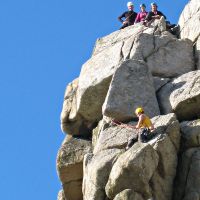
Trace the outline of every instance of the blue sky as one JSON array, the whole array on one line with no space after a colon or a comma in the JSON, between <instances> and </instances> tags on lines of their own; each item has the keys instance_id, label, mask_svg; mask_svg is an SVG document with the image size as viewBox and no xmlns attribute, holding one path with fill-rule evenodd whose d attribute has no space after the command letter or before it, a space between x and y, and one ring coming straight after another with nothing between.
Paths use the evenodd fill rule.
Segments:
<instances>
[{"instance_id":1,"label":"blue sky","mask_svg":"<svg viewBox=\"0 0 200 200\"><path fill-rule=\"evenodd\" d=\"M8 0L0 2L0 93L0 130L1 134L0 143L0 177L1 199L6 200L41 200L55 200L61 185L57 177L56 170L56 155L64 136L60 129L60 114L62 107L63 97L65 88L68 83L78 76L82 65L90 56L96 39L117 30L120 26L117 18L126 8L127 1L121 0L108 0L96 1L88 0L84 1L44 0ZM173 23L177 22L179 16L181 11L188 0L173 0L169 1L163 0L157 1L159 8L168 18ZM135 5L135 10L138 11L139 4L144 3L148 6L151 1L134 1Z\"/></svg>"}]
</instances>

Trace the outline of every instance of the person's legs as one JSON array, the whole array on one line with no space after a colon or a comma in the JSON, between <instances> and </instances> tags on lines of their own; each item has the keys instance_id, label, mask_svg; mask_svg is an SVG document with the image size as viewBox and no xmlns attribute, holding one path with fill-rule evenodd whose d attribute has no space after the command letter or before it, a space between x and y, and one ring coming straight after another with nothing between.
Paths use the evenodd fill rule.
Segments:
<instances>
[{"instance_id":1,"label":"person's legs","mask_svg":"<svg viewBox=\"0 0 200 200\"><path fill-rule=\"evenodd\" d=\"M129 25L127 24L128 23L124 24L120 27L120 30L125 28Z\"/></svg>"},{"instance_id":2,"label":"person's legs","mask_svg":"<svg viewBox=\"0 0 200 200\"><path fill-rule=\"evenodd\" d=\"M147 128L143 128L145 129L142 129L140 136L140 141L143 143L148 142L148 136L150 132L151 131Z\"/></svg>"},{"instance_id":3,"label":"person's legs","mask_svg":"<svg viewBox=\"0 0 200 200\"><path fill-rule=\"evenodd\" d=\"M165 31L166 31L166 22L164 17L162 15L161 17L158 25L160 29L162 32Z\"/></svg>"}]
</instances>

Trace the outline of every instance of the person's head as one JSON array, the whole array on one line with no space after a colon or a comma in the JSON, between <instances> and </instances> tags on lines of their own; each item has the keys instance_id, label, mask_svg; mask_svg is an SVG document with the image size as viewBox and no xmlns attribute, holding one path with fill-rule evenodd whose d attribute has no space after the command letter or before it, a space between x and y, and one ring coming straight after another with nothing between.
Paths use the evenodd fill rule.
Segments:
<instances>
[{"instance_id":1,"label":"person's head","mask_svg":"<svg viewBox=\"0 0 200 200\"><path fill-rule=\"evenodd\" d=\"M146 5L145 4L141 4L140 7L141 11L144 12L146 8Z\"/></svg>"},{"instance_id":2,"label":"person's head","mask_svg":"<svg viewBox=\"0 0 200 200\"><path fill-rule=\"evenodd\" d=\"M142 107L138 107L135 111L136 116L139 116L144 113L144 111Z\"/></svg>"},{"instance_id":3,"label":"person's head","mask_svg":"<svg viewBox=\"0 0 200 200\"><path fill-rule=\"evenodd\" d=\"M132 2L128 2L127 5L129 11L133 10L134 6Z\"/></svg>"},{"instance_id":4,"label":"person's head","mask_svg":"<svg viewBox=\"0 0 200 200\"><path fill-rule=\"evenodd\" d=\"M157 11L157 7L158 7L156 3L154 2L152 3L151 4L151 10L154 11L152 12Z\"/></svg>"}]
</instances>

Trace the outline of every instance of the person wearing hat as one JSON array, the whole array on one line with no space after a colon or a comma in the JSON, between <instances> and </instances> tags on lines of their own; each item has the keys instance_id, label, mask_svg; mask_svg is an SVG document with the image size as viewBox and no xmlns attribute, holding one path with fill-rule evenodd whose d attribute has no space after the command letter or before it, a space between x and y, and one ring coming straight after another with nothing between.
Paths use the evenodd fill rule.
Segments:
<instances>
[{"instance_id":1,"label":"person wearing hat","mask_svg":"<svg viewBox=\"0 0 200 200\"><path fill-rule=\"evenodd\" d=\"M149 22L154 20L157 19L161 19L159 18L164 17L165 20L166 18L166 17L162 12L157 10L158 7L156 3L154 2L152 3L151 4L151 10L146 17L145 21Z\"/></svg>"},{"instance_id":2,"label":"person wearing hat","mask_svg":"<svg viewBox=\"0 0 200 200\"><path fill-rule=\"evenodd\" d=\"M144 115L144 111L142 107L138 107L135 111L135 112L136 115L139 119L136 126L135 127L136 129L140 129L141 131L138 135L138 140L144 143L149 141L149 140L156 134L152 132L155 130L154 126L149 117L145 114ZM132 138L130 138L126 147L126 151L127 150L136 142L136 139L134 135Z\"/></svg>"},{"instance_id":3,"label":"person wearing hat","mask_svg":"<svg viewBox=\"0 0 200 200\"><path fill-rule=\"evenodd\" d=\"M138 107L135 111L136 116L139 118L137 125L135 127L136 129L145 128L151 130L149 131L154 130L154 127L150 119L147 115L144 114L144 111L142 107Z\"/></svg>"},{"instance_id":4,"label":"person wearing hat","mask_svg":"<svg viewBox=\"0 0 200 200\"><path fill-rule=\"evenodd\" d=\"M138 13L134 12L134 6L132 2L129 2L127 3L128 11L124 12L123 14L118 17L118 19L122 24L121 28L119 29L122 29L128 26L133 25L137 16L137 14ZM126 19L123 19L124 18Z\"/></svg>"},{"instance_id":5,"label":"person wearing hat","mask_svg":"<svg viewBox=\"0 0 200 200\"><path fill-rule=\"evenodd\" d=\"M146 5L145 4L141 4L140 6L141 12L138 13L136 19L135 18L135 23L144 22L146 17L148 13L146 10Z\"/></svg>"}]
</instances>

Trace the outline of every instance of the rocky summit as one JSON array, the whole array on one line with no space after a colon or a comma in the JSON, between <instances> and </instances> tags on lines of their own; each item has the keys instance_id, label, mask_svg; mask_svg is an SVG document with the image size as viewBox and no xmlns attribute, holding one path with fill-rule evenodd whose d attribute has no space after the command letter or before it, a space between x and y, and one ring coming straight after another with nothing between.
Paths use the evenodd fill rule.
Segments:
<instances>
[{"instance_id":1,"label":"rocky summit","mask_svg":"<svg viewBox=\"0 0 200 200\"><path fill-rule=\"evenodd\" d=\"M59 177L62 183L62 187L58 194L58 200L200 200L200 194L200 0L190 0L183 10L178 23L180 29L175 36L167 31L158 20L148 27L138 24L117 31L97 40L91 57L82 67L79 77L67 85L61 115L61 130L67 134L58 152L57 159L57 169ZM133 128L138 119L134 112L136 108L142 106L145 112L150 117L155 127L155 135L145 143L137 140L138 130ZM135 138L134 144L129 149L125 148L130 138Z\"/></svg>"}]
</instances>

